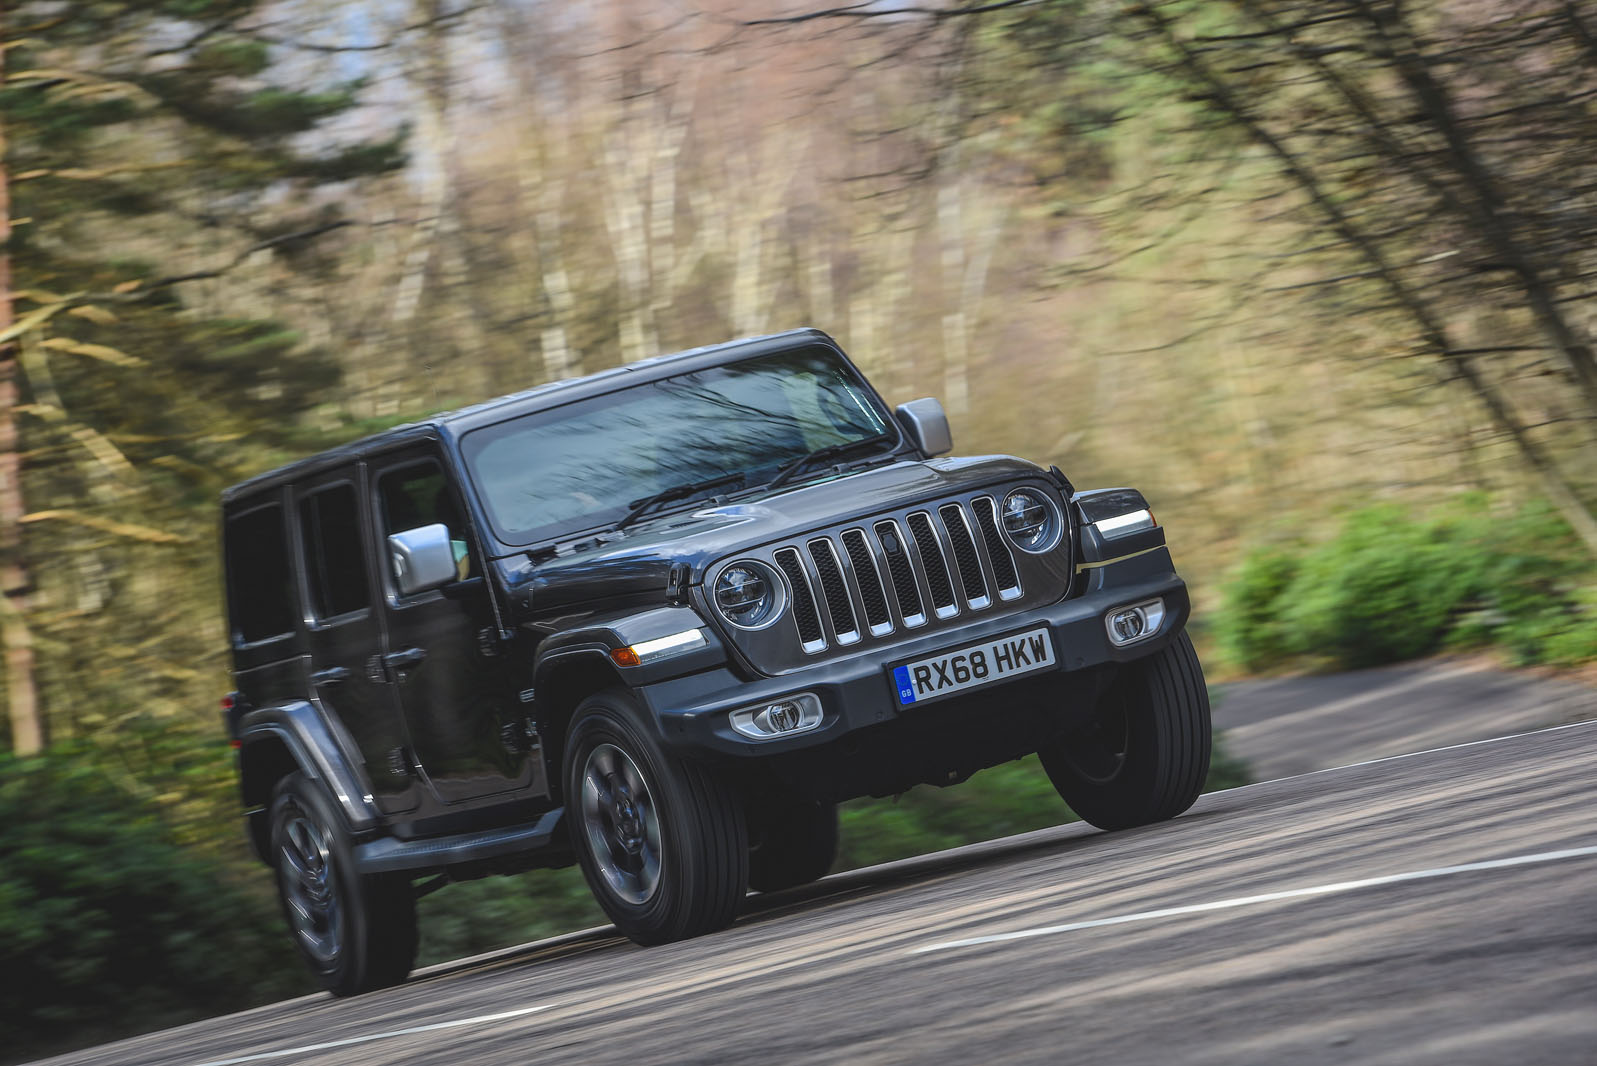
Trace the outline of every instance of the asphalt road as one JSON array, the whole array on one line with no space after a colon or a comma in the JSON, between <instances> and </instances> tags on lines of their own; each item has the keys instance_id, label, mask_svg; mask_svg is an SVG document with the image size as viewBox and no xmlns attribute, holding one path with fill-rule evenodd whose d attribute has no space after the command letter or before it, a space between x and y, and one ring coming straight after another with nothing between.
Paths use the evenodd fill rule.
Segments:
<instances>
[{"instance_id":1,"label":"asphalt road","mask_svg":"<svg viewBox=\"0 0 1597 1066\"><path fill-rule=\"evenodd\" d=\"M1186 816L1159 826L1109 835L1075 824L831 878L807 889L750 901L749 913L723 934L646 951L598 931L438 969L400 988L345 1002L315 996L53 1059L60 1064L200 1064L846 1063L1381 1064L1597 1064L1597 721L1270 782L1206 796Z\"/></svg>"},{"instance_id":2,"label":"asphalt road","mask_svg":"<svg viewBox=\"0 0 1597 1066\"><path fill-rule=\"evenodd\" d=\"M1214 726L1223 731L1227 750L1244 759L1256 780L1283 777L1348 763L1597 718L1597 689L1578 682L1501 669L1484 657L1455 657L1424 660L1344 673L1237 682L1216 686Z\"/></svg>"}]
</instances>

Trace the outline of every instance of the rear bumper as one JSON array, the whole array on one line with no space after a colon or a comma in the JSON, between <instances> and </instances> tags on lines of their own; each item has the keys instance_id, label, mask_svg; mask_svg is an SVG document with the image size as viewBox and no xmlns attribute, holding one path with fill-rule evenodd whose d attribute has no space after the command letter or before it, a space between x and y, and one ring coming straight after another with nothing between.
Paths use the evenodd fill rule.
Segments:
<instances>
[{"instance_id":1,"label":"rear bumper","mask_svg":"<svg viewBox=\"0 0 1597 1066\"><path fill-rule=\"evenodd\" d=\"M815 668L753 681L740 679L724 666L643 687L638 692L653 713L665 743L694 757L741 761L808 753L848 743L868 731L877 743L902 731L904 740L935 741L934 732L976 751L975 736L1001 723L1012 736L998 742L994 752L1019 746L1024 749L977 759L985 765L1027 752L1074 717L1091 709L1112 664L1140 659L1163 648L1185 625L1191 609L1185 583L1175 574L1168 551L1162 547L1095 573L1085 594L1040 608L986 617L851 658L815 664ZM971 689L931 703L901 707L887 665L932 655L1046 625L1052 634L1056 663L1043 671ZM802 693L814 694L824 712L820 726L805 733L752 741L731 728L730 713ZM1124 648L1109 641L1105 619L1118 609L1157 598L1164 600L1165 616L1155 633Z\"/></svg>"}]
</instances>

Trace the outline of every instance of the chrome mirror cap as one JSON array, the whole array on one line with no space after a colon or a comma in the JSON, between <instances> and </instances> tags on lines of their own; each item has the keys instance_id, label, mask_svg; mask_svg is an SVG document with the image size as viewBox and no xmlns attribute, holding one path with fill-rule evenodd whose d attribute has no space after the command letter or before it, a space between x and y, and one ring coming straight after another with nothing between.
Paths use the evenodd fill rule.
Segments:
<instances>
[{"instance_id":1,"label":"chrome mirror cap","mask_svg":"<svg viewBox=\"0 0 1597 1066\"><path fill-rule=\"evenodd\" d=\"M454 582L457 576L455 557L447 525L437 523L392 534L387 538L391 567L400 595L408 596Z\"/></svg>"},{"instance_id":2,"label":"chrome mirror cap","mask_svg":"<svg viewBox=\"0 0 1597 1066\"><path fill-rule=\"evenodd\" d=\"M953 446L950 427L946 414L940 402L936 398L926 397L907 402L898 406L894 413L919 449L928 456L942 455L951 451Z\"/></svg>"}]
</instances>

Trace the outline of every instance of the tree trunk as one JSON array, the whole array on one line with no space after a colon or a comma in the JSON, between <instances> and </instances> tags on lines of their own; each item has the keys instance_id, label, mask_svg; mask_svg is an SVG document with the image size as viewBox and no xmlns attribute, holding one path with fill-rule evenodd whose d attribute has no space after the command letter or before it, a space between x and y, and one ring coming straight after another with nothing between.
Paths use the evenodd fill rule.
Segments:
<instances>
[{"instance_id":1,"label":"tree trunk","mask_svg":"<svg viewBox=\"0 0 1597 1066\"><path fill-rule=\"evenodd\" d=\"M1152 5L1137 9L1210 101L1236 122L1275 157L1285 175L1302 192L1325 219L1330 229L1361 257L1392 298L1393 305L1416 326L1424 348L1437 358L1450 375L1466 386L1486 410L1494 426L1509 439L1522 461L1536 476L1544 492L1593 555L1597 557L1597 514L1579 495L1550 452L1539 444L1513 410L1509 402L1475 366L1470 355L1453 344L1443 323L1419 291L1405 282L1372 237L1319 181L1306 162L1266 128L1217 70L1175 32L1171 20Z\"/></svg>"},{"instance_id":2,"label":"tree trunk","mask_svg":"<svg viewBox=\"0 0 1597 1066\"><path fill-rule=\"evenodd\" d=\"M30 578L23 557L22 520L25 510L21 480L22 466L15 411L19 394L19 345L11 342L0 347L0 643L3 647L12 750L18 756L34 755L42 748L44 736L35 676L32 640L23 611ZM5 131L0 125L0 332L12 326L13 316L9 245L11 230ZM4 73L4 52L0 49L0 82ZM0 40L4 40L4 28L0 22Z\"/></svg>"}]
</instances>

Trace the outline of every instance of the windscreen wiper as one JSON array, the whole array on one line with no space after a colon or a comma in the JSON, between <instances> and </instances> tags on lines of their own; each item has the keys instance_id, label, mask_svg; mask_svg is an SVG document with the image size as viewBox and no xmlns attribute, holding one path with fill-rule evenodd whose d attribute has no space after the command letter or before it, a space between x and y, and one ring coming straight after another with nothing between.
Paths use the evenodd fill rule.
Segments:
<instances>
[{"instance_id":1,"label":"windscreen wiper","mask_svg":"<svg viewBox=\"0 0 1597 1066\"><path fill-rule=\"evenodd\" d=\"M648 511L662 504L691 497L721 487L741 486L748 476L740 471L670 487L649 496L630 502L628 512L612 527L618 531L640 518Z\"/></svg>"},{"instance_id":2,"label":"windscreen wiper","mask_svg":"<svg viewBox=\"0 0 1597 1066\"><path fill-rule=\"evenodd\" d=\"M827 445L791 460L779 467L774 478L767 484L766 488L773 489L785 484L813 464L824 460L837 458L859 449L893 440L893 435L884 431L864 438Z\"/></svg>"}]
</instances>

